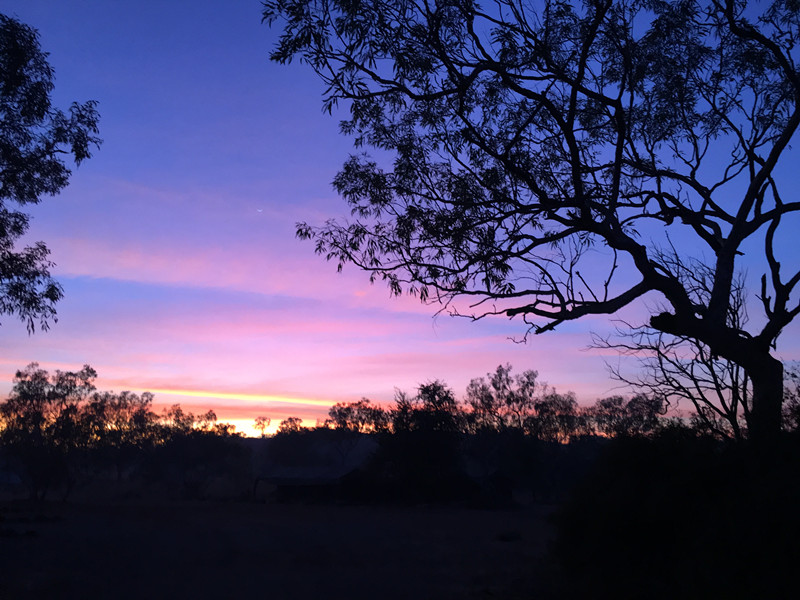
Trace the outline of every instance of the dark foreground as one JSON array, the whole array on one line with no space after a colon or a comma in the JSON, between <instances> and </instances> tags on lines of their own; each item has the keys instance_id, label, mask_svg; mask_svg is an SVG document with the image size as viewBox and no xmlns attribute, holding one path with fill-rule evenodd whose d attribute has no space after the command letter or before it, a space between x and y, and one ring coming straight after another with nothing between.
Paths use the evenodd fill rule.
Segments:
<instances>
[{"instance_id":1,"label":"dark foreground","mask_svg":"<svg viewBox=\"0 0 800 600\"><path fill-rule=\"evenodd\" d=\"M166 504L140 502L134 503L0 504L0 598L83 598L222 598L255 597L290 599L424 599L531 598L537 595L545 550L552 534L546 507L494 511L428 507L378 507L188 502Z\"/></svg>"}]
</instances>

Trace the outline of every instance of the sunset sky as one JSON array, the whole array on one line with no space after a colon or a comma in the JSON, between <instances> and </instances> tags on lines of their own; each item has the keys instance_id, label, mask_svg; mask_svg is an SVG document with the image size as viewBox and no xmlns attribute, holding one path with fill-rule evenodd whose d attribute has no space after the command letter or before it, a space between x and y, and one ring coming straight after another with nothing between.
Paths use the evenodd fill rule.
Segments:
<instances>
[{"instance_id":1,"label":"sunset sky","mask_svg":"<svg viewBox=\"0 0 800 600\"><path fill-rule=\"evenodd\" d=\"M617 384L609 379L600 351L587 351L589 331L608 332L612 326L607 316L565 325L555 332L516 345L508 338L524 334L523 323L500 318L476 322L434 315L436 309L411 298L392 299L383 284L370 285L365 274L349 268L342 273L313 253L313 244L294 239L296 221L320 222L346 212L345 203L333 192L330 181L353 148L350 140L338 134L338 121L321 111L321 84L302 66L283 67L267 60L277 34L261 23L260 0L3 0L2 11L36 28L56 74L55 105L65 108L73 101L98 100L103 144L93 158L74 171L70 186L59 197L47 198L35 209L30 240L46 241L67 297L58 306L59 321L48 331L28 336L23 324L6 315L0 328L0 396L9 390L14 371L35 360L48 369L77 369L86 362L98 370L100 389L153 391L159 404L179 403L193 410L215 409L219 417L245 430L257 414L271 417L274 424L292 414L314 422L334 402L365 397L388 403L397 387L409 391L427 380L444 379L461 397L469 380L509 361L516 370L538 369L541 379L587 403L613 392ZM800 357L795 327L778 353L784 358ZM628 311L629 318L643 320L642 307Z\"/></svg>"}]
</instances>

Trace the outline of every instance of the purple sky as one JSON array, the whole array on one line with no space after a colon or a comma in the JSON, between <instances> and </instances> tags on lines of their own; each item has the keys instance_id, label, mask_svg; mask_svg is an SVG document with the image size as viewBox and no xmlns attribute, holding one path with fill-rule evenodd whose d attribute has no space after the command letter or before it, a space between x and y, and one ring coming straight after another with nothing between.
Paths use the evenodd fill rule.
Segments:
<instances>
[{"instance_id":1,"label":"purple sky","mask_svg":"<svg viewBox=\"0 0 800 600\"><path fill-rule=\"evenodd\" d=\"M349 268L342 274L313 253L313 244L294 239L295 221L319 222L347 211L329 183L352 148L350 140L338 134L338 121L321 112L321 86L308 69L271 64L267 56L277 34L260 23L260 0L140 0L134 3L96 0L4 0L2 10L39 30L42 44L56 72L55 104L64 108L72 101L98 100L104 144L94 157L76 170L66 192L35 207L31 238L47 242L67 297L58 306L59 321L50 331L28 336L22 324L6 316L0 329L0 394L7 393L15 370L34 360L51 369L76 369L86 362L99 371L99 388L153 390L160 404L180 403L193 409L211 407L242 430L260 413L277 421L293 414L314 422L334 402L365 397L389 402L396 387L409 391L428 379L443 379L461 396L469 380L509 361L517 371L532 369L561 391L574 390L583 404L610 393L618 385L608 377L600 351L586 351L590 330L602 333L612 328L608 317L564 325L560 330L517 345L507 338L524 334L522 323L500 318L478 322L433 315L436 309L411 298L391 299L383 284L370 285L365 274ZM789 332L781 357L798 357L797 336ZM634 320L641 320L641 308L628 311ZM178 394L193 389L201 395Z\"/></svg>"}]
</instances>

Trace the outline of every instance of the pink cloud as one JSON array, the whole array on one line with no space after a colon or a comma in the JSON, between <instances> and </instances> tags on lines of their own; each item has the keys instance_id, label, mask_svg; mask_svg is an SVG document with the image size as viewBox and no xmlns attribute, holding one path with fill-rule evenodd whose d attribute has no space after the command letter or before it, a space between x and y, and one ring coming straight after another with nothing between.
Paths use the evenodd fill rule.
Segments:
<instances>
[{"instance_id":1,"label":"pink cloud","mask_svg":"<svg viewBox=\"0 0 800 600\"><path fill-rule=\"evenodd\" d=\"M267 248L262 252L254 252L252 248L237 248L232 244L224 248L161 246L155 249L134 243L114 242L109 240L56 238L48 243L58 264L55 273L60 276L85 276L162 285L217 289L271 295L284 295L340 302L355 308L379 308L383 310L430 314L437 309L422 304L417 298L406 296L392 298L384 283L369 284L367 275L352 268L338 274L335 266L311 255L303 256L293 247L289 255L286 248ZM287 242L296 246L297 241L292 239Z\"/></svg>"}]
</instances>

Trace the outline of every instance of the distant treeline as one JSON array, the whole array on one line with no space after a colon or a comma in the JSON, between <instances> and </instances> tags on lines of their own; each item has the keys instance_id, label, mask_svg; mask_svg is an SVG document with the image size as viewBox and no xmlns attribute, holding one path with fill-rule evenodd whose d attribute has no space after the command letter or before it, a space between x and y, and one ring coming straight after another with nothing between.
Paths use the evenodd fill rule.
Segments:
<instances>
[{"instance_id":1,"label":"distant treeline","mask_svg":"<svg viewBox=\"0 0 800 600\"><path fill-rule=\"evenodd\" d=\"M538 382L538 372L530 370L512 376L512 365L499 365L495 372L472 380L468 385L463 403L457 400L452 389L439 380L420 385L413 396L401 391L397 391L393 407L385 408L365 398L355 402L335 404L329 411L328 418L317 426L366 433L397 433L415 430L438 430L471 434L490 431L501 432L515 431L542 441L565 443L575 439L590 436L612 437L651 436L666 427L685 427L697 433L723 439L735 437L734 427L727 421L723 409L716 415L710 408L701 414L689 411L687 419L668 415L669 399L649 394L637 394L631 397L615 395L600 399L590 406L579 406L573 392L559 393L552 387ZM792 385L787 385L783 414L785 431L795 431L800 425L800 406L797 376L790 370ZM280 422L278 434L303 431L302 418L290 417ZM255 427L264 433L270 422L269 418L262 416L256 419ZM746 423L737 423L738 430L746 429Z\"/></svg>"},{"instance_id":2,"label":"distant treeline","mask_svg":"<svg viewBox=\"0 0 800 600\"><path fill-rule=\"evenodd\" d=\"M303 428L301 419L293 416L280 422L272 447L273 454L301 454L316 444L325 449L335 433L337 444L347 436L374 436L380 449L373 467L381 462L382 474L375 481L394 481L401 489L445 487L447 478L463 471L466 463L483 465L481 470L506 470L502 462L510 464L544 444L571 445L580 440L656 437L665 431L681 430L691 436L712 436L705 419L668 417L666 399L645 395L607 397L581 408L572 393L561 393L539 382L535 370L512 375L511 365L501 365L491 374L471 380L463 401L458 401L452 389L438 380L420 385L414 395L398 391L393 405L385 408L366 399L332 406L326 419L313 428ZM52 374L33 363L16 373L10 395L0 405L0 474L7 480L14 474L34 498L42 498L55 490L67 498L76 483L94 478L182 482L186 485L235 472L246 480L251 474L247 456L251 448L231 424L218 422L213 410L197 416L176 405L156 413L151 393L97 391L94 382L98 374L88 364L78 371L56 371ZM785 429L797 430L799 412L796 392L786 401ZM258 416L255 425L265 439L270 419ZM316 432L315 440L299 441L297 437ZM487 452L505 456L486 463Z\"/></svg>"},{"instance_id":3,"label":"distant treeline","mask_svg":"<svg viewBox=\"0 0 800 600\"><path fill-rule=\"evenodd\" d=\"M552 520L555 538L545 567L553 598L795 597L782 592L795 586L794 567L800 559L798 505L800 501L800 443L796 392L786 400L785 430L768 449L703 428L704 420L667 417L663 400L647 396L603 398L590 407L578 407L574 397L537 383L535 371L513 376L508 365L470 383L462 403L442 381L421 384L413 396L399 391L392 406L383 408L366 399L332 406L327 419L313 428L302 428L300 418L285 419L274 436L265 435L270 419L256 419L263 438L247 439L215 420L213 412L197 417L175 406L156 414L152 395L95 391L96 372L88 366L76 372L49 373L33 363L16 374L11 394L0 406L0 498L27 494L33 499L146 500L240 500L276 502L500 508L522 509L533 504L556 507Z\"/></svg>"},{"instance_id":4,"label":"distant treeline","mask_svg":"<svg viewBox=\"0 0 800 600\"><path fill-rule=\"evenodd\" d=\"M452 389L439 380L420 385L414 395L397 392L393 406L385 408L366 399L347 403L339 403L330 408L327 419L318 426L364 433L400 433L418 430L453 432L469 434L491 431L499 432L516 431L543 441L566 443L576 438L592 436L648 435L675 420L665 417L666 405L662 399L641 395L630 397L616 396L600 399L591 407L580 407L573 393L559 393L551 387L538 385L536 371L526 371L519 375L511 375L511 366L501 366L488 378L472 379L463 402L458 401ZM277 430L278 434L302 431L301 418L291 417L282 421ZM261 417L255 425L263 424L265 418Z\"/></svg>"},{"instance_id":5,"label":"distant treeline","mask_svg":"<svg viewBox=\"0 0 800 600\"><path fill-rule=\"evenodd\" d=\"M237 435L232 425L218 422L213 410L197 417L176 404L158 414L153 409L153 393L142 393L97 391L94 383L98 373L87 364L80 371L57 371L53 374L32 363L16 373L10 395L0 406L0 470L18 474L34 498L44 498L49 490L58 489L64 496L68 495L76 481L101 472L120 478L134 465L141 466L144 461L157 469L158 455L191 439L200 440L207 446Z\"/></svg>"}]
</instances>

